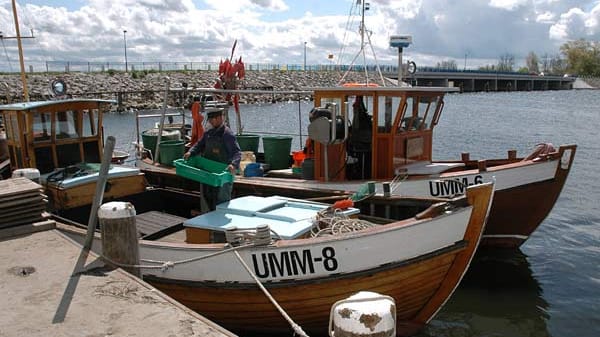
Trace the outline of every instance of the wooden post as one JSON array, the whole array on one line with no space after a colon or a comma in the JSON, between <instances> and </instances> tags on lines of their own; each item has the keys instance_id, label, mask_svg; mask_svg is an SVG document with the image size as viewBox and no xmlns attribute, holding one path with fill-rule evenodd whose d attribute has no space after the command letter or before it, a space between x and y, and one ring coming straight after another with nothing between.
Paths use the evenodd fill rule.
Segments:
<instances>
[{"instance_id":1,"label":"wooden post","mask_svg":"<svg viewBox=\"0 0 600 337\"><path fill-rule=\"evenodd\" d=\"M509 159L513 160L517 158L517 151L513 149L514 150L508 150L508 159Z\"/></svg>"},{"instance_id":2,"label":"wooden post","mask_svg":"<svg viewBox=\"0 0 600 337\"><path fill-rule=\"evenodd\" d=\"M98 212L102 238L102 251L104 256L115 263L125 265L139 265L139 258L138 235L135 219L136 212L134 207L131 203L125 202L110 202L102 205ZM140 273L139 269L135 267L128 267L124 266L123 269L139 277Z\"/></svg>"},{"instance_id":3,"label":"wooden post","mask_svg":"<svg viewBox=\"0 0 600 337\"><path fill-rule=\"evenodd\" d=\"M478 160L477 165L478 163L478 170L481 171L486 171L487 169L487 165L486 160Z\"/></svg>"},{"instance_id":4,"label":"wooden post","mask_svg":"<svg viewBox=\"0 0 600 337\"><path fill-rule=\"evenodd\" d=\"M98 174L98 179L96 183L96 188L88 220L88 226L84 248L86 250L90 250L93 242L94 234L96 228L98 208L102 203L104 192L108 178L108 173L116 140L113 136L108 136L106 142L104 149L100 170Z\"/></svg>"},{"instance_id":5,"label":"wooden post","mask_svg":"<svg viewBox=\"0 0 600 337\"><path fill-rule=\"evenodd\" d=\"M468 153L465 152L461 153L461 160L466 163L467 162L470 160L470 154Z\"/></svg>"}]
</instances>

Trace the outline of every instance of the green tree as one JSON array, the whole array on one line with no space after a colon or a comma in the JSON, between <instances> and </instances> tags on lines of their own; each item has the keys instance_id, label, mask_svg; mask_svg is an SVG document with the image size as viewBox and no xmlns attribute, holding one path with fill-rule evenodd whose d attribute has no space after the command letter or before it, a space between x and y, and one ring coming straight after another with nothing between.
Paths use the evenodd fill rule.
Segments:
<instances>
[{"instance_id":1,"label":"green tree","mask_svg":"<svg viewBox=\"0 0 600 337\"><path fill-rule=\"evenodd\" d=\"M450 70L457 70L457 65L456 61L452 60L444 60L446 61L438 62L437 64L437 68L441 69Z\"/></svg>"},{"instance_id":2,"label":"green tree","mask_svg":"<svg viewBox=\"0 0 600 337\"><path fill-rule=\"evenodd\" d=\"M560 49L562 54L566 57L567 63L567 71L580 75L596 76L600 76L600 42L592 42L581 39L574 41L570 41L562 45Z\"/></svg>"},{"instance_id":3,"label":"green tree","mask_svg":"<svg viewBox=\"0 0 600 337\"><path fill-rule=\"evenodd\" d=\"M508 72L512 72L513 70L515 61L514 60L514 55L512 55L508 53L501 55L500 58L497 68L498 68L498 71Z\"/></svg>"}]
</instances>

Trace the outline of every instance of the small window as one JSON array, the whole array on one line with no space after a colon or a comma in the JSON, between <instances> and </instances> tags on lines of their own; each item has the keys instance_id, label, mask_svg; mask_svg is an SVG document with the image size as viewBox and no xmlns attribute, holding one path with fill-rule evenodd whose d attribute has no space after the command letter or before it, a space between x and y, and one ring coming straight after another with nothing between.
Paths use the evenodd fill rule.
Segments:
<instances>
[{"instance_id":1,"label":"small window","mask_svg":"<svg viewBox=\"0 0 600 337\"><path fill-rule=\"evenodd\" d=\"M391 133L392 129L393 122L397 115L399 106L401 102L401 97L386 97L380 96L378 99L379 108L378 106L378 127L379 133Z\"/></svg>"},{"instance_id":2,"label":"small window","mask_svg":"<svg viewBox=\"0 0 600 337\"><path fill-rule=\"evenodd\" d=\"M57 112L56 119L56 138L59 139L75 138L79 138L79 135L77 131L77 116L76 111L63 111Z\"/></svg>"},{"instance_id":3,"label":"small window","mask_svg":"<svg viewBox=\"0 0 600 337\"><path fill-rule=\"evenodd\" d=\"M34 142L38 142L49 141L51 137L51 113L45 112L42 113L36 112L33 115L33 124L32 129Z\"/></svg>"},{"instance_id":4,"label":"small window","mask_svg":"<svg viewBox=\"0 0 600 337\"><path fill-rule=\"evenodd\" d=\"M94 136L98 134L98 115L97 110L84 110L82 119L83 125L82 136L87 137Z\"/></svg>"}]
</instances>

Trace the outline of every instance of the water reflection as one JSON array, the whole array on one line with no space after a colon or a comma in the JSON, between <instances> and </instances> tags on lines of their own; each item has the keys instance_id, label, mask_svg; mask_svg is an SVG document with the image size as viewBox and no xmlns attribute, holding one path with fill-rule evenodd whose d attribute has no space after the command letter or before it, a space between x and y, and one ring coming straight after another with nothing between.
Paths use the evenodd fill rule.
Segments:
<instances>
[{"instance_id":1,"label":"water reflection","mask_svg":"<svg viewBox=\"0 0 600 337\"><path fill-rule=\"evenodd\" d=\"M436 336L509 336L513 337L526 336L534 336L539 337L550 336L546 324L549 317L547 313L548 304L542 296L542 290L538 282L533 275L526 255L519 251L495 251L488 250L478 252L462 282L451 298L425 329L417 336L421 337Z\"/></svg>"}]
</instances>

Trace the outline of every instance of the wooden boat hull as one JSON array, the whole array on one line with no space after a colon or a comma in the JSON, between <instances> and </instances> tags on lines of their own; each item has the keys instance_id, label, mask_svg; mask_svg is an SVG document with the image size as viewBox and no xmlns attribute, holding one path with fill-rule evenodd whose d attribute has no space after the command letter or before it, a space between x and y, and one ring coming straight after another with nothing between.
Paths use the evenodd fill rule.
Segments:
<instances>
[{"instance_id":1,"label":"wooden boat hull","mask_svg":"<svg viewBox=\"0 0 600 337\"><path fill-rule=\"evenodd\" d=\"M338 300L346 298L361 290L373 291L392 296L396 302L399 335L411 335L430 320L451 295L465 273L479 243L493 195L491 183L470 187L467 193L467 205L456 204L455 208L433 208L417 217L378 226L362 231L336 236L277 241L269 246L251 246L236 250L240 258L267 289L292 319L306 331L315 334L325 334L331 306ZM253 279L233 253L224 244L193 244L140 240L141 272L145 280L175 299L229 329L240 332L270 332L285 333L291 331L289 325L256 285ZM81 242L85 233L68 228L67 233L76 235Z\"/></svg>"},{"instance_id":2,"label":"wooden boat hull","mask_svg":"<svg viewBox=\"0 0 600 337\"><path fill-rule=\"evenodd\" d=\"M64 187L59 184L49 183L45 184L45 190L50 198L50 209L59 212L78 207L91 204L93 200L96 187L96 180L72 187ZM103 196L106 201L143 192L146 188L146 183L144 174L140 173L138 174L121 177L109 178L107 182L107 186Z\"/></svg>"},{"instance_id":3,"label":"wooden boat hull","mask_svg":"<svg viewBox=\"0 0 600 337\"><path fill-rule=\"evenodd\" d=\"M410 178L400 183L396 193L402 196L435 197L445 197L462 193L464 186L495 180L497 184L490 214L482 240L481 245L485 247L508 248L514 249L523 244L549 214L560 194L572 166L576 149L576 145L564 145L556 152L539 160L520 161L512 163L464 173L459 171L441 175L436 178Z\"/></svg>"},{"instance_id":4,"label":"wooden boat hull","mask_svg":"<svg viewBox=\"0 0 600 337\"><path fill-rule=\"evenodd\" d=\"M264 285L289 316L310 335L323 335L328 324L329 313L332 305L336 302L360 291L371 291L391 296L397 300L397 335L412 335L428 322L428 317L419 314L434 296L439 288L444 282L453 264L464 250L466 245L461 242L451 247L411 261L407 261L403 266L390 266L378 268L351 275L308 283L293 281L275 285ZM261 333L272 333L293 332L289 324L269 301L258 287L252 284L238 285L212 285L208 283L178 282L149 276L144 279L178 301L230 330L240 333L251 331Z\"/></svg>"},{"instance_id":5,"label":"wooden boat hull","mask_svg":"<svg viewBox=\"0 0 600 337\"><path fill-rule=\"evenodd\" d=\"M458 171L434 176L410 176L405 180L401 181L390 197L384 197L383 184L376 184L376 195L368 200L369 204L362 207L362 211L370 211L371 215L395 219L405 216L401 211L408 203L424 209L431 198L446 198L464 193L465 186L492 181L496 181L495 196L481 244L482 246L514 249L523 244L549 214L560 194L571 168L576 149L576 145L563 145L557 152L538 161L520 161L479 170ZM283 196L307 198L334 198L351 194L360 188L364 181L336 182L326 182L281 178L252 178L236 177L234 189L237 195L256 194L278 194ZM188 180L176 176L174 170L156 166L150 168L140 167L148 176L149 182L163 186L176 186L182 188L193 188ZM393 206L400 204L401 208Z\"/></svg>"}]
</instances>

